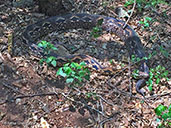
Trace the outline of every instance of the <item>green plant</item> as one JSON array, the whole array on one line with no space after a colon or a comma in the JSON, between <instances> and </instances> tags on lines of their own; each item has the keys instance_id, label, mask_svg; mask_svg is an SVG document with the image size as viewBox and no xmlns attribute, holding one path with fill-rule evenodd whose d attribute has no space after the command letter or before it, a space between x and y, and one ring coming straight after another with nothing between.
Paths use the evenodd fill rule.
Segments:
<instances>
[{"instance_id":1,"label":"green plant","mask_svg":"<svg viewBox=\"0 0 171 128\"><path fill-rule=\"evenodd\" d=\"M154 109L156 115L158 116L157 121L158 122L160 122L159 126L156 128L164 128L171 127L171 121L170 123L171 119L171 105L170 103L169 107L165 106L160 104L161 105L157 105L159 106Z\"/></svg>"},{"instance_id":2,"label":"green plant","mask_svg":"<svg viewBox=\"0 0 171 128\"><path fill-rule=\"evenodd\" d=\"M43 49L43 53L46 55L45 58L40 59L40 61L41 65L44 61L45 62L49 65L53 65L51 66L56 67L57 65L56 58L53 56L49 56L51 50L57 50L57 49L54 45L49 42L45 41L40 41L42 42L38 43L38 47Z\"/></svg>"},{"instance_id":3,"label":"green plant","mask_svg":"<svg viewBox=\"0 0 171 128\"><path fill-rule=\"evenodd\" d=\"M146 82L148 86L148 88L151 92L153 88L153 87L154 82L157 86L161 81L161 79L166 79L167 81L169 80L168 75L168 71L164 68L166 67L163 67L159 65L157 67L153 68L151 68L149 74L149 78L147 82ZM153 54L149 54L149 56L147 57L145 57L141 59L137 57L134 55L131 56L131 61L135 63L138 62L143 61L141 60L146 60L150 59L154 54L155 56L155 51ZM141 71L137 70L134 70L132 74L132 76L136 79L140 77L139 72Z\"/></svg>"},{"instance_id":4,"label":"green plant","mask_svg":"<svg viewBox=\"0 0 171 128\"><path fill-rule=\"evenodd\" d=\"M87 92L85 95L88 97L86 98L90 98L95 97L93 98L98 99L97 94L94 92Z\"/></svg>"},{"instance_id":5,"label":"green plant","mask_svg":"<svg viewBox=\"0 0 171 128\"><path fill-rule=\"evenodd\" d=\"M167 78L168 72L165 68L166 67L163 67L159 65L157 67L153 68L150 69L149 78L147 82L148 87L150 91L152 91L153 83L157 84L158 85L160 83L161 79L166 78L164 79L169 80L168 76Z\"/></svg>"},{"instance_id":6,"label":"green plant","mask_svg":"<svg viewBox=\"0 0 171 128\"><path fill-rule=\"evenodd\" d=\"M155 7L160 4L166 4L168 3L164 1L166 0L136 0L136 4L139 12L140 11L141 12L143 8L154 7ZM134 4L134 0L129 0L125 2L124 6L127 7L130 5Z\"/></svg>"},{"instance_id":7,"label":"green plant","mask_svg":"<svg viewBox=\"0 0 171 128\"><path fill-rule=\"evenodd\" d=\"M139 23L143 25L143 28L146 28L150 26L149 23L151 20L152 22L152 18L148 17L145 17L143 21L139 21Z\"/></svg>"},{"instance_id":8,"label":"green plant","mask_svg":"<svg viewBox=\"0 0 171 128\"><path fill-rule=\"evenodd\" d=\"M81 62L80 64L73 62L69 63L65 63L63 67L59 68L56 74L57 75L59 75L66 78L66 83L73 83L75 80L75 83L79 83L83 81L84 78L88 80L90 76L90 72L86 66L85 62ZM40 60L40 63L46 62L49 65L53 65L51 66L56 67L57 65L56 57L52 56L49 56L49 55L52 49L53 50L57 50L57 49L54 45L50 43L45 41L41 41L38 45L38 47L43 48L43 52L44 52L46 56Z\"/></svg>"},{"instance_id":9,"label":"green plant","mask_svg":"<svg viewBox=\"0 0 171 128\"><path fill-rule=\"evenodd\" d=\"M57 49L52 43L45 41L40 41L42 42L38 43L38 47L43 49L44 54L48 55L49 54L51 50L57 50Z\"/></svg>"},{"instance_id":10,"label":"green plant","mask_svg":"<svg viewBox=\"0 0 171 128\"><path fill-rule=\"evenodd\" d=\"M64 64L64 66L58 69L57 73L55 74L58 75L59 75L65 78L66 78L66 83L73 83L74 81L74 84L80 84L81 81L82 83L84 79L89 80L90 76L90 72L86 66L87 65L83 62L80 63L80 64L74 62L70 63Z\"/></svg>"},{"instance_id":11,"label":"green plant","mask_svg":"<svg viewBox=\"0 0 171 128\"><path fill-rule=\"evenodd\" d=\"M134 64L135 63L139 62L143 60L147 60L151 58L152 57L152 53L151 55L150 53L148 57L145 57L141 58L137 57L134 55L131 56L131 60Z\"/></svg>"},{"instance_id":12,"label":"green plant","mask_svg":"<svg viewBox=\"0 0 171 128\"><path fill-rule=\"evenodd\" d=\"M132 55L131 58L131 62L136 63L137 63L144 60L149 60L152 56L152 54L148 54L150 55L147 57L140 58L135 56L136 55ZM134 70L132 74L133 78L137 79L138 78L140 77L139 71L140 73L140 71L136 69L137 70Z\"/></svg>"},{"instance_id":13,"label":"green plant","mask_svg":"<svg viewBox=\"0 0 171 128\"><path fill-rule=\"evenodd\" d=\"M164 46L160 46L160 51L167 59L169 56L168 50L167 52L163 47Z\"/></svg>"},{"instance_id":14,"label":"green plant","mask_svg":"<svg viewBox=\"0 0 171 128\"><path fill-rule=\"evenodd\" d=\"M95 38L99 37L101 35L102 31L101 24L102 26L103 20L104 19L100 19L99 21L98 19L98 22L96 26L94 27L93 28L90 34L92 36Z\"/></svg>"}]
</instances>

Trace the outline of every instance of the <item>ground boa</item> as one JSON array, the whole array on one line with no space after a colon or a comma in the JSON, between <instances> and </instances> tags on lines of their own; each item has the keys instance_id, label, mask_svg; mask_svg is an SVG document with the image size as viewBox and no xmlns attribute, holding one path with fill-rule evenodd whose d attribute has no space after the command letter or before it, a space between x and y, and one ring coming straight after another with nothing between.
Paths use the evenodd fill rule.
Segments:
<instances>
[{"instance_id":1,"label":"ground boa","mask_svg":"<svg viewBox=\"0 0 171 128\"><path fill-rule=\"evenodd\" d=\"M80 28L87 29L91 29L96 26L99 20L103 18L103 22L101 26L103 30L112 33L116 34L117 36L121 38L121 40L125 42L127 48L130 55L135 55L140 58L142 58L146 56L144 50L143 51L143 46L140 39L137 35L135 31L129 26L127 25L123 30L123 27L125 23L123 21L116 19L112 17L108 17L99 15L84 14L83 13L79 14L70 14L62 16L56 16L45 19L38 22L27 27L26 29L22 35L23 42L27 45L33 50L39 53L39 49L35 43L39 38L43 36L48 34L49 32L56 31L71 29L76 29ZM81 59L85 60L88 65L90 65L97 70L105 70L107 73L109 70L109 68L105 68L100 65L94 58L87 55L74 55L68 56L63 57L59 56L52 52L51 55L55 56L56 57L60 60L73 59L73 60L82 58ZM149 73L149 69L147 65L147 61L142 61L141 64L140 69L142 77L136 84L136 91L142 95L145 95L143 94L145 93L140 90L144 85Z\"/></svg>"}]
</instances>

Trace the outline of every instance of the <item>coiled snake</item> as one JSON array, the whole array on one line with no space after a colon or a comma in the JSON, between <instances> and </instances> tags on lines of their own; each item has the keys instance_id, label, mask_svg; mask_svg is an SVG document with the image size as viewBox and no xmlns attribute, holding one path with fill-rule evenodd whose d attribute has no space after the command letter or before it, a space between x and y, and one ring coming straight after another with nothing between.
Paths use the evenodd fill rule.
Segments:
<instances>
[{"instance_id":1,"label":"coiled snake","mask_svg":"<svg viewBox=\"0 0 171 128\"><path fill-rule=\"evenodd\" d=\"M140 39L134 30L129 26L127 25L123 30L124 23L123 21L116 19L112 17L108 17L99 15L94 15L81 13L79 14L70 14L62 16L56 16L48 18L49 19L42 20L34 24L28 26L22 35L23 42L27 45L28 45L30 49L35 51L35 49L37 53L39 53L39 49L38 49L36 44L35 43L39 38L53 31L58 31L70 29L76 29L80 28L87 29L91 29L97 25L98 21L102 19L103 21L102 25L101 26L103 30L114 34L121 38L122 41L124 41L130 55L136 55L136 57L142 58L146 56L144 50L143 51L143 46ZM97 70L105 70L108 72L109 68L105 68L103 67L91 57L87 55L74 55L62 57L58 55L57 55L53 52L49 53L54 56L58 59L59 58L64 60L67 59L73 59L73 61L78 58L86 61L86 63L90 65ZM149 73L149 69L147 65L147 60L143 60L145 61L141 61L141 64L140 69L142 77L136 84L136 91L142 95L144 95L144 93L140 90L144 85Z\"/></svg>"}]
</instances>

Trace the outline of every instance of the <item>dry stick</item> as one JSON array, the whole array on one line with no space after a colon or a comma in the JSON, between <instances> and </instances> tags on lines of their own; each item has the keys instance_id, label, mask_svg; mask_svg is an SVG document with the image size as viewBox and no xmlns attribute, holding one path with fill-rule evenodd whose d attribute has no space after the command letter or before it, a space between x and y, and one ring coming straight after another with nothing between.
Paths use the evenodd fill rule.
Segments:
<instances>
[{"instance_id":1,"label":"dry stick","mask_svg":"<svg viewBox=\"0 0 171 128\"><path fill-rule=\"evenodd\" d=\"M3 86L4 86L10 89L16 93L18 93L24 95L24 93L23 93L9 85L3 82L2 81Z\"/></svg>"},{"instance_id":2,"label":"dry stick","mask_svg":"<svg viewBox=\"0 0 171 128\"><path fill-rule=\"evenodd\" d=\"M105 119L102 121L100 123L101 126L106 122L111 120L119 114L121 112L117 111L119 112L112 113L110 117Z\"/></svg>"},{"instance_id":3,"label":"dry stick","mask_svg":"<svg viewBox=\"0 0 171 128\"><path fill-rule=\"evenodd\" d=\"M102 112L94 108L84 104L84 103L77 101L76 101L73 99L67 96L63 93L59 93L62 95L66 98L71 101L79 104L84 105L89 109L90 109L94 110L102 115L107 118L109 116L107 116Z\"/></svg>"},{"instance_id":4,"label":"dry stick","mask_svg":"<svg viewBox=\"0 0 171 128\"><path fill-rule=\"evenodd\" d=\"M21 96L17 96L13 98L12 98L10 102L11 102L17 99L28 98L32 97L41 96L54 95L58 96L56 93L52 92L48 93L42 93L38 94L26 95L22 94ZM0 104L1 105L7 102L9 102L9 99L5 100L2 102Z\"/></svg>"},{"instance_id":5,"label":"dry stick","mask_svg":"<svg viewBox=\"0 0 171 128\"><path fill-rule=\"evenodd\" d=\"M111 105L112 104L105 100L104 98L101 96L100 95L97 95L98 97L100 97L100 100L101 102L100 102L101 104L100 104L102 109L102 111L99 112L102 112L103 113L103 110L105 110L103 109L103 105L101 100L103 100L104 102L109 103ZM85 93L83 93L79 89L74 87L75 90L78 91L79 93L81 93L85 95ZM94 107L93 110L94 110ZM99 110L98 110L99 111ZM101 113L100 114L101 114ZM103 116L104 116L104 115Z\"/></svg>"},{"instance_id":6,"label":"dry stick","mask_svg":"<svg viewBox=\"0 0 171 128\"><path fill-rule=\"evenodd\" d=\"M100 114L98 113L97 115L96 122L98 122L99 124L100 120ZM98 108L100 108L100 104L99 101L97 101L96 106Z\"/></svg>"},{"instance_id":7,"label":"dry stick","mask_svg":"<svg viewBox=\"0 0 171 128\"><path fill-rule=\"evenodd\" d=\"M134 4L130 15L125 23L123 27L124 30L131 17L135 8L136 2L136 0L134 0Z\"/></svg>"},{"instance_id":8,"label":"dry stick","mask_svg":"<svg viewBox=\"0 0 171 128\"><path fill-rule=\"evenodd\" d=\"M55 92L51 92L49 93L42 93L38 94L26 95L17 96L12 99L13 100L20 99L18 98L22 99L20 98L25 98L39 96L55 95L57 96L59 95ZM75 99L70 98L63 93L59 93L62 95L66 98L71 101L79 104L84 105L89 109L93 110L97 112L107 118L109 116L107 116L102 112L94 108L84 104L84 103L73 100ZM9 101L10 100L6 100L2 102L0 102L0 106L1 105Z\"/></svg>"},{"instance_id":9,"label":"dry stick","mask_svg":"<svg viewBox=\"0 0 171 128\"><path fill-rule=\"evenodd\" d=\"M109 105L114 106L114 104L109 102L100 95L97 95L97 97L98 97L103 101Z\"/></svg>"},{"instance_id":10,"label":"dry stick","mask_svg":"<svg viewBox=\"0 0 171 128\"><path fill-rule=\"evenodd\" d=\"M158 97L167 96L167 95L171 96L171 92L167 92L169 93L166 93L155 95L147 97L145 98L148 99L154 99Z\"/></svg>"},{"instance_id":11,"label":"dry stick","mask_svg":"<svg viewBox=\"0 0 171 128\"><path fill-rule=\"evenodd\" d=\"M128 66L126 66L126 67L122 69L122 70L118 72L109 79L109 81L110 81L118 75L130 67ZM139 63L145 59L142 59L144 58L140 59L140 61L135 62L130 65L131 66L135 65L135 64Z\"/></svg>"},{"instance_id":12,"label":"dry stick","mask_svg":"<svg viewBox=\"0 0 171 128\"><path fill-rule=\"evenodd\" d=\"M129 82L129 87L130 93L132 96L132 90L131 77L131 71L130 67L131 69L130 57L128 57L129 65L128 70Z\"/></svg>"}]
</instances>

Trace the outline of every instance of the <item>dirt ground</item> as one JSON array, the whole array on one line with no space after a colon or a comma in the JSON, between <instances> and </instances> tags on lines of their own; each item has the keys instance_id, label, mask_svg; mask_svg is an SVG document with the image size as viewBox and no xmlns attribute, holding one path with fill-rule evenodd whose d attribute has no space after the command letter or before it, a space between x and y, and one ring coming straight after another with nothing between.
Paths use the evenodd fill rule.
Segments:
<instances>
[{"instance_id":1,"label":"dirt ground","mask_svg":"<svg viewBox=\"0 0 171 128\"><path fill-rule=\"evenodd\" d=\"M19 38L27 25L35 23L36 21L49 17L38 12L38 6L34 2L34 6L16 7L11 0L5 1L0 1L0 88L0 128L42 128L42 124L49 125L50 128L135 128L155 128L158 124L154 110L160 103L168 107L171 102L171 93L170 89L171 81L162 80L158 86L154 84L152 93L148 91L148 86L144 87L146 94L146 99L136 92L135 87L137 80L132 78L129 71L126 67L129 67L128 54L123 42L119 38L114 35L109 34L105 34L96 39L89 36L91 31L84 30L80 29L76 30L68 30L60 32L53 32L46 36L40 39L45 40L56 44L59 49L59 54L73 54L80 53L87 54L96 58L102 63L107 64L112 59L112 64L116 71L116 75L113 76L102 74L93 70L91 72L90 81L86 81L80 86L69 87L62 77L56 77L56 69L49 67L45 64L39 65L39 58L31 55L27 45L20 41L13 44L14 50L14 55L10 55L10 39L12 33L15 41ZM153 68L160 64L169 71L168 79L170 78L171 66L171 59L170 55L171 43L171 6L160 4L154 12L149 9L144 9L143 12L134 12L128 24L138 33L143 43L146 53L150 54L155 51L158 53L149 60L149 67ZM123 6L125 2L117 0L113 1L93 0L92 1L86 0L82 1L74 0L74 7L69 13L87 12L91 14L100 14L118 18L114 10L118 6ZM150 25L149 29L142 29L139 22L144 17L150 17L155 20ZM168 54L168 58L162 54L161 48ZM162 10L166 10L167 19L163 14ZM137 67L133 65L130 70L132 71ZM95 96L88 97L87 94L95 94ZM132 87L132 96L129 88ZM133 7L131 5L129 9Z\"/></svg>"}]
</instances>

